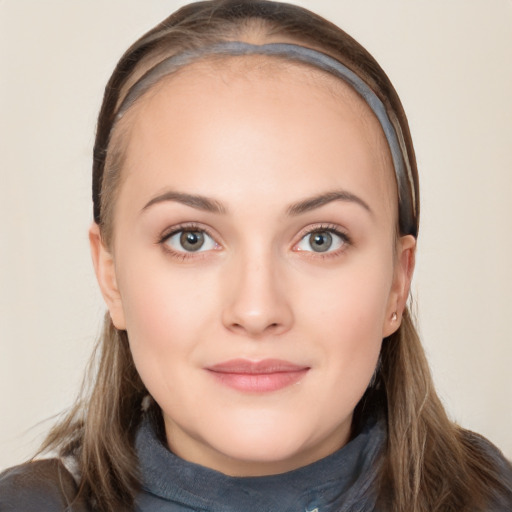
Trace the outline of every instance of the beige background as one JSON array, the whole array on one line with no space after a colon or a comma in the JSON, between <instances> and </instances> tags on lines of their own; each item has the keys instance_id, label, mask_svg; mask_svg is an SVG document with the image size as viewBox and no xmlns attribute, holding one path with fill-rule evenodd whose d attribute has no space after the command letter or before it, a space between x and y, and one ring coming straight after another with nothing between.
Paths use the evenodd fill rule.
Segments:
<instances>
[{"instance_id":1,"label":"beige background","mask_svg":"<svg viewBox=\"0 0 512 512\"><path fill-rule=\"evenodd\" d=\"M369 49L388 72L402 98L410 120L420 168L423 205L418 264L414 293L419 310L420 328L441 396L454 420L487 436L512 458L512 222L512 2L505 0L305 0L298 2L337 22ZM86 234L91 217L90 192L90 165L95 119L105 83L119 55L136 38L183 2L155 0L0 0L0 390L0 468L19 462L31 454L51 422L46 420L72 403L104 309L91 271Z\"/></svg>"}]
</instances>

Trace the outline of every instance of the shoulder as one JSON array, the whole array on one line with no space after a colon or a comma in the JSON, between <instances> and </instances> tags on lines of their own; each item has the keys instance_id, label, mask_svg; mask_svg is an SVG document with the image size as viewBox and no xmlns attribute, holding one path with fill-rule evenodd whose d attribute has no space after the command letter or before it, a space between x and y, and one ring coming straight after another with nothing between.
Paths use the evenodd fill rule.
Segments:
<instances>
[{"instance_id":1,"label":"shoulder","mask_svg":"<svg viewBox=\"0 0 512 512\"><path fill-rule=\"evenodd\" d=\"M465 431L466 442L472 445L477 455L485 457L488 460L490 469L486 476L486 485L490 492L490 496L492 505L488 510L494 512L510 512L512 509L512 465L510 461L506 459L502 452L488 440L480 435L469 431Z\"/></svg>"},{"instance_id":2,"label":"shoulder","mask_svg":"<svg viewBox=\"0 0 512 512\"><path fill-rule=\"evenodd\" d=\"M499 449L487 439L481 435L468 430L463 431L467 443L471 444L474 448L476 452L481 454L487 457L495 467L498 472L509 479L509 484L512 478L512 466L511 461L508 460Z\"/></svg>"},{"instance_id":3,"label":"shoulder","mask_svg":"<svg viewBox=\"0 0 512 512\"><path fill-rule=\"evenodd\" d=\"M0 474L0 512L54 512L66 510L70 512L88 512L82 500L76 500L77 486L72 476L67 470L59 459L46 459L26 463L9 469Z\"/></svg>"}]
</instances>

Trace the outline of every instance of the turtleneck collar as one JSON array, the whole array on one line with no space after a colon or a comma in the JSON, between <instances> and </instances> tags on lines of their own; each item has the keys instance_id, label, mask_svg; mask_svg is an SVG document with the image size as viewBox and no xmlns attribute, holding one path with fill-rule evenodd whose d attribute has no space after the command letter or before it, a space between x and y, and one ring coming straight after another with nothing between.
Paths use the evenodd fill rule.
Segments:
<instances>
[{"instance_id":1,"label":"turtleneck collar","mask_svg":"<svg viewBox=\"0 0 512 512\"><path fill-rule=\"evenodd\" d=\"M137 509L143 512L157 511L166 512L190 511L227 512L356 512L374 511L375 501L375 480L379 463L379 454L385 442L386 432L384 420L369 419L358 435L334 454L301 468L283 474L255 477L231 477L216 471L184 460L174 455L160 441L147 417L142 423L137 434L136 446L143 485L143 489L136 501Z\"/></svg>"}]
</instances>

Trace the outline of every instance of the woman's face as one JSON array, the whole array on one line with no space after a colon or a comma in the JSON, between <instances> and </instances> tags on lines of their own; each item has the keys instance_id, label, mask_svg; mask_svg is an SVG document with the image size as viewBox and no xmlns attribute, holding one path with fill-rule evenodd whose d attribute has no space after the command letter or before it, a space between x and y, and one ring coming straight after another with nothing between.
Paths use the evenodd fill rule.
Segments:
<instances>
[{"instance_id":1,"label":"woman's face","mask_svg":"<svg viewBox=\"0 0 512 512\"><path fill-rule=\"evenodd\" d=\"M352 414L374 373L383 338L398 328L412 270L414 242L410 236L396 241L396 187L384 135L369 109L344 83L317 70L247 56L216 64L192 64L147 94L122 120L126 158L115 208L114 237L110 252L101 245L96 226L90 232L99 281L116 327L127 330L135 364L148 390L162 409L169 447L182 458L234 475L274 474L303 466L335 451L350 439Z\"/></svg>"}]
</instances>

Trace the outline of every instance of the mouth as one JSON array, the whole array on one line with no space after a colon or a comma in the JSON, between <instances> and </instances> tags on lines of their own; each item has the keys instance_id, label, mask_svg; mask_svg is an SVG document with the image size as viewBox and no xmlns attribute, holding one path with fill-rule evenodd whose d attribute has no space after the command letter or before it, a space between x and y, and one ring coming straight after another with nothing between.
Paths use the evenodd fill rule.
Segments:
<instances>
[{"instance_id":1,"label":"mouth","mask_svg":"<svg viewBox=\"0 0 512 512\"><path fill-rule=\"evenodd\" d=\"M300 381L306 374L309 371L310 367L295 364L287 361L275 359L268 359L257 361L253 361L242 359L234 359L207 367L206 370L216 379L222 384L239 391L248 392L259 393L276 391L292 385Z\"/></svg>"}]
</instances>

